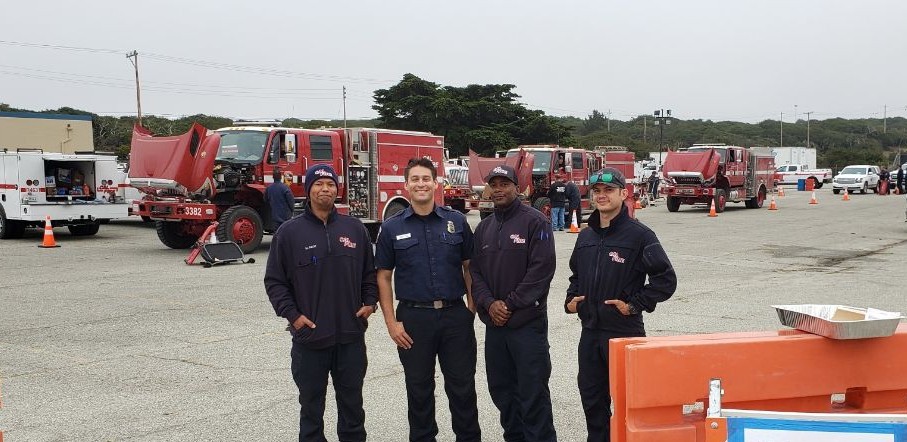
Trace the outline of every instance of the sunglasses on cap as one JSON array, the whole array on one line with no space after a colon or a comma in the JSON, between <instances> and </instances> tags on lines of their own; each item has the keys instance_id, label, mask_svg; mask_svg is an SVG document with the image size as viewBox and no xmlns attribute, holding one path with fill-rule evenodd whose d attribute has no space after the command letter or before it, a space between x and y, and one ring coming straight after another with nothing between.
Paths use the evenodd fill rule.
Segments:
<instances>
[{"instance_id":1,"label":"sunglasses on cap","mask_svg":"<svg viewBox=\"0 0 907 442\"><path fill-rule=\"evenodd\" d=\"M612 173L599 173L592 176L589 181L590 185L593 185L601 183L606 184L619 184Z\"/></svg>"}]
</instances>

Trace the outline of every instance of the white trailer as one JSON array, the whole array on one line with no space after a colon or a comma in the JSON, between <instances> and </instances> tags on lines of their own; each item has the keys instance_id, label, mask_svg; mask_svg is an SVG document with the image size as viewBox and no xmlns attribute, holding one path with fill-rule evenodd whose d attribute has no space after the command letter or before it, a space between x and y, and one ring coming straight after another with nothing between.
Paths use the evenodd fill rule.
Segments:
<instances>
[{"instance_id":1,"label":"white trailer","mask_svg":"<svg viewBox=\"0 0 907 442\"><path fill-rule=\"evenodd\" d=\"M817 169L817 156L815 148L801 147L770 147L771 151L774 157L775 165L780 166L788 164L805 166L808 169Z\"/></svg>"},{"instance_id":2,"label":"white trailer","mask_svg":"<svg viewBox=\"0 0 907 442\"><path fill-rule=\"evenodd\" d=\"M84 236L97 234L101 221L128 216L128 205L123 195L121 174L117 173L116 160L114 156L74 154L46 153L39 151L9 151L0 149L0 239L21 238L26 227L42 227L47 216L51 219L53 226L67 226L73 235Z\"/></svg>"}]
</instances>

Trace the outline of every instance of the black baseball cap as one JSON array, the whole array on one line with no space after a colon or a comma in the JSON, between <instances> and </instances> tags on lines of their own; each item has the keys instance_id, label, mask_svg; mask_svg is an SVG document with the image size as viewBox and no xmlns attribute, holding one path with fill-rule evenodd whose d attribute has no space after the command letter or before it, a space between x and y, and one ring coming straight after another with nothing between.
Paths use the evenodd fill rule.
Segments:
<instances>
[{"instance_id":1,"label":"black baseball cap","mask_svg":"<svg viewBox=\"0 0 907 442\"><path fill-rule=\"evenodd\" d=\"M617 169L610 167L606 167L596 172L590 177L589 182L590 187L598 184L602 184L608 187L622 188L626 188L626 179L622 172Z\"/></svg>"},{"instance_id":2,"label":"black baseball cap","mask_svg":"<svg viewBox=\"0 0 907 442\"><path fill-rule=\"evenodd\" d=\"M490 183L491 180L495 177L502 177L506 178L511 181L516 185L518 185L518 182L515 170L511 167L506 165L500 165L491 170L485 179L486 183Z\"/></svg>"}]
</instances>

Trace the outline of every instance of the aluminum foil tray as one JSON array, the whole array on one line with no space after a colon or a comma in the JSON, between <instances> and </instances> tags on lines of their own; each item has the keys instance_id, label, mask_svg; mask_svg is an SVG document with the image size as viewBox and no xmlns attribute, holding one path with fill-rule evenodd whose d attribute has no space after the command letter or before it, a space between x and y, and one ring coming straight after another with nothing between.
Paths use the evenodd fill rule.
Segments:
<instances>
[{"instance_id":1,"label":"aluminum foil tray","mask_svg":"<svg viewBox=\"0 0 907 442\"><path fill-rule=\"evenodd\" d=\"M898 312L889 312L870 308L866 309L840 305L803 304L801 305L774 305L781 323L786 326L834 339L860 339L892 336L896 330L898 325L903 316Z\"/></svg>"}]
</instances>

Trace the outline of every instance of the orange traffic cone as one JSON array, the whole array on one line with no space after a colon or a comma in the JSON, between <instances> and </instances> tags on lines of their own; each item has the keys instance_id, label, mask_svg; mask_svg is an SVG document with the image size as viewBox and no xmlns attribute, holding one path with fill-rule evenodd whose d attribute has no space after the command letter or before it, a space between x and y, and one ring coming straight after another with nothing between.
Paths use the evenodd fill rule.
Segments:
<instances>
[{"instance_id":1,"label":"orange traffic cone","mask_svg":"<svg viewBox=\"0 0 907 442\"><path fill-rule=\"evenodd\" d=\"M639 199L636 199L635 202L634 209L642 209L642 207Z\"/></svg>"},{"instance_id":2,"label":"orange traffic cone","mask_svg":"<svg viewBox=\"0 0 907 442\"><path fill-rule=\"evenodd\" d=\"M850 199L849 194L847 189L845 187L842 200L845 201L849 201Z\"/></svg>"},{"instance_id":3,"label":"orange traffic cone","mask_svg":"<svg viewBox=\"0 0 907 442\"><path fill-rule=\"evenodd\" d=\"M815 191L813 191L811 195L811 198L809 202L810 205L814 205L818 204L818 200L817 202Z\"/></svg>"},{"instance_id":4,"label":"orange traffic cone","mask_svg":"<svg viewBox=\"0 0 907 442\"><path fill-rule=\"evenodd\" d=\"M778 197L785 197L783 187L779 186L778 189Z\"/></svg>"},{"instance_id":5,"label":"orange traffic cone","mask_svg":"<svg viewBox=\"0 0 907 442\"><path fill-rule=\"evenodd\" d=\"M778 210L777 208L776 201L774 196L772 196L770 201L770 205L768 209L769 210Z\"/></svg>"},{"instance_id":6,"label":"orange traffic cone","mask_svg":"<svg viewBox=\"0 0 907 442\"><path fill-rule=\"evenodd\" d=\"M568 231L570 233L579 233L579 228L577 218L579 217L574 215L572 218L571 225Z\"/></svg>"},{"instance_id":7,"label":"orange traffic cone","mask_svg":"<svg viewBox=\"0 0 907 442\"><path fill-rule=\"evenodd\" d=\"M49 215L45 218L45 224L43 242L39 247L44 248L55 248L60 246L56 244L54 237L53 230L51 223L51 219Z\"/></svg>"},{"instance_id":8,"label":"orange traffic cone","mask_svg":"<svg viewBox=\"0 0 907 442\"><path fill-rule=\"evenodd\" d=\"M708 215L710 217L717 217L716 207L714 199L713 199L711 203L710 211Z\"/></svg>"}]
</instances>

